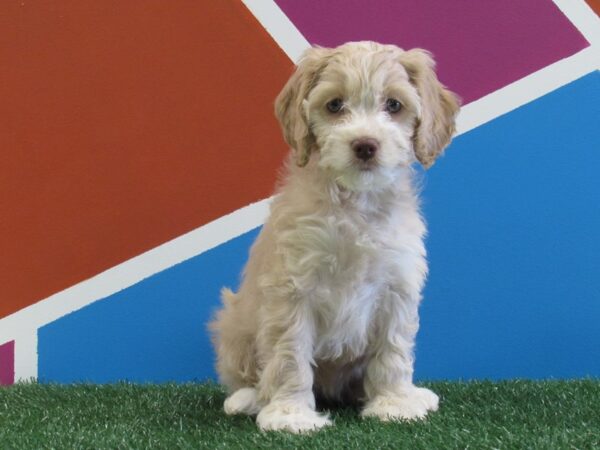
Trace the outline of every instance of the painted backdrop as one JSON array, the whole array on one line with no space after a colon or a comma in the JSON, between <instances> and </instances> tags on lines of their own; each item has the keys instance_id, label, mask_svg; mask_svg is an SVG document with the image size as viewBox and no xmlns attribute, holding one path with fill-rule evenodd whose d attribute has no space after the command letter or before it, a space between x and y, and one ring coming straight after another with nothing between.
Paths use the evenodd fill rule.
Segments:
<instances>
[{"instance_id":1,"label":"painted backdrop","mask_svg":"<svg viewBox=\"0 0 600 450\"><path fill-rule=\"evenodd\" d=\"M213 356L205 326L217 304L221 286L236 286L250 246L266 214L277 171L287 151L272 112L274 98L288 78L301 51L311 44L334 46L350 40L375 40L407 48L424 47L435 53L440 79L464 99L457 136L445 156L424 176L423 205L429 228L430 277L425 293L418 342L416 376L421 379L600 376L600 132L600 24L597 1L569 0L473 0L461 2L248 0L149 2L50 0L0 3L0 152L0 385L32 377L44 381L191 381L214 377Z\"/></svg>"}]
</instances>

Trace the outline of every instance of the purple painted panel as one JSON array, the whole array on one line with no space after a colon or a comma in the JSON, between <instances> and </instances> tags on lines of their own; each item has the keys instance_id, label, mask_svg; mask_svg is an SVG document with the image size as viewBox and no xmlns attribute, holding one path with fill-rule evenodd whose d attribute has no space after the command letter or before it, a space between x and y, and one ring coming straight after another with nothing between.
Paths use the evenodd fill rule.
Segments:
<instances>
[{"instance_id":1,"label":"purple painted panel","mask_svg":"<svg viewBox=\"0 0 600 450\"><path fill-rule=\"evenodd\" d=\"M327 0L275 0L278 5L311 43L326 46L335 46L347 41L370 40L395 44L407 49L415 47L425 48L433 52L438 63L438 72L442 81L462 96L464 104L477 99L550 64L573 54L589 45L551 0L480 0L462 1L416 0Z\"/></svg>"},{"instance_id":2,"label":"purple painted panel","mask_svg":"<svg viewBox=\"0 0 600 450\"><path fill-rule=\"evenodd\" d=\"M0 345L0 385L8 385L14 383L14 341L10 341L10 342Z\"/></svg>"}]
</instances>

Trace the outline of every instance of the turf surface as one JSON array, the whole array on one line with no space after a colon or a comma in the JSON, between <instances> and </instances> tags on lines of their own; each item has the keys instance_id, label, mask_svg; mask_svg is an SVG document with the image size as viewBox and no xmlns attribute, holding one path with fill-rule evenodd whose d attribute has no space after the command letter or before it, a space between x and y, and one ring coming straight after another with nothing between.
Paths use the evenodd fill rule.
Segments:
<instances>
[{"instance_id":1,"label":"turf surface","mask_svg":"<svg viewBox=\"0 0 600 450\"><path fill-rule=\"evenodd\" d=\"M24 384L0 388L0 449L88 448L93 449L207 448L211 449L238 448L372 449L378 448L401 449L505 448L510 449L596 449L600 448L600 380L534 382L526 381L451 383L434 383L426 384L441 396L441 408L422 423L381 423L373 419L361 420L356 409L346 408L330 410L336 425L313 434L300 436L274 432L262 433L258 431L253 419L248 417L226 417L222 411L224 391L214 384L186 385L87 385L67 386Z\"/></svg>"}]
</instances>

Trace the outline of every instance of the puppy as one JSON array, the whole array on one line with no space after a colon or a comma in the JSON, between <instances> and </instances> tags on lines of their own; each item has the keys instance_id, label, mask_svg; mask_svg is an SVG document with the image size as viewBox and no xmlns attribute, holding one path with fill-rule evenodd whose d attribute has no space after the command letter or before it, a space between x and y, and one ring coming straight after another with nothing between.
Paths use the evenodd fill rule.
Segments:
<instances>
[{"instance_id":1,"label":"puppy","mask_svg":"<svg viewBox=\"0 0 600 450\"><path fill-rule=\"evenodd\" d=\"M223 306L210 326L217 355L217 370L221 381L231 392L224 405L226 414L257 414L257 423L261 430L286 430L295 433L318 429L331 423L326 415L315 412L315 395L331 401L354 401L362 405L362 416L390 420L419 420L438 408L438 397L429 390L413 386L413 351L421 292L428 270L423 240L426 228L420 214L417 194L412 179L414 161L429 168L451 140L459 104L457 97L440 84L434 72L434 63L429 53L419 49L404 51L396 46L357 41L332 49L315 47L306 51L296 70L275 101L275 113L292 150L267 221L252 248L239 291L222 290Z\"/></svg>"}]
</instances>

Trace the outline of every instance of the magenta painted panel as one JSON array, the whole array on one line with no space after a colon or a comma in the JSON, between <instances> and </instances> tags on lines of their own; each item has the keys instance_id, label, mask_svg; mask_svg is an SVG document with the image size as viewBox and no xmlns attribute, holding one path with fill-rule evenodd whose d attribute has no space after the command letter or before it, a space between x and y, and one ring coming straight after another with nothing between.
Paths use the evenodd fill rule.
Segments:
<instances>
[{"instance_id":1,"label":"magenta painted panel","mask_svg":"<svg viewBox=\"0 0 600 450\"><path fill-rule=\"evenodd\" d=\"M462 96L464 104L477 99L550 64L573 54L589 45L551 0L486 0L454 1L426 0L302 0L276 0L276 2L301 32L311 43L326 46L335 46L347 41L372 40L399 45L404 48L423 47L435 53L441 80Z\"/></svg>"},{"instance_id":2,"label":"magenta painted panel","mask_svg":"<svg viewBox=\"0 0 600 450\"><path fill-rule=\"evenodd\" d=\"M10 341L10 342L0 345L0 385L8 385L14 383L14 341Z\"/></svg>"}]
</instances>

